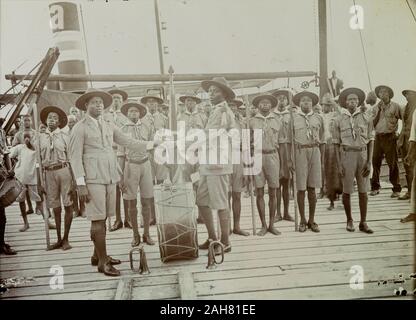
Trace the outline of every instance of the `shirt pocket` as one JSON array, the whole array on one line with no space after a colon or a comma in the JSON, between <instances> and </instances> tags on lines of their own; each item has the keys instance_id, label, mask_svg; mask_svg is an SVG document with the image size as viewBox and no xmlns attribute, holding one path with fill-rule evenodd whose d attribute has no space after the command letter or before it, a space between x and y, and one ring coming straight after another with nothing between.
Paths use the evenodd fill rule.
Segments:
<instances>
[{"instance_id":1,"label":"shirt pocket","mask_svg":"<svg viewBox=\"0 0 416 320\"><path fill-rule=\"evenodd\" d=\"M341 139L343 140L346 139L350 139L352 138L352 134L351 127L346 125L341 125L340 130Z\"/></svg>"},{"instance_id":2,"label":"shirt pocket","mask_svg":"<svg viewBox=\"0 0 416 320\"><path fill-rule=\"evenodd\" d=\"M85 171L85 175L86 179L90 180L95 179L97 178L98 164L98 159L92 156L90 156L84 155L83 162Z\"/></svg>"}]
</instances>

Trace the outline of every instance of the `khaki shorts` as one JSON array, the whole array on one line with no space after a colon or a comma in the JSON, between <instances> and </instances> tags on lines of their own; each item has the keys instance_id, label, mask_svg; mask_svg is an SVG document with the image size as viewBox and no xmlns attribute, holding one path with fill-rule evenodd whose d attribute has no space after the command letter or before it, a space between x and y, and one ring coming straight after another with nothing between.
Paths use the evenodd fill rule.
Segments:
<instances>
[{"instance_id":1,"label":"khaki shorts","mask_svg":"<svg viewBox=\"0 0 416 320\"><path fill-rule=\"evenodd\" d=\"M352 194L354 191L354 178L357 180L358 193L364 193L368 192L369 188L369 182L370 174L366 177L362 177L361 170L365 167L367 160L367 150L361 151L360 152L354 151L344 151L341 146L340 157L341 155L341 164L344 169L345 174L342 180L343 189L343 193Z\"/></svg>"},{"instance_id":2,"label":"khaki shorts","mask_svg":"<svg viewBox=\"0 0 416 320\"><path fill-rule=\"evenodd\" d=\"M30 201L41 202L39 201L43 201L38 193L38 190L37 185L24 185L23 188L22 192L19 195L16 200L18 202L25 202L26 200L26 192L28 192Z\"/></svg>"},{"instance_id":3,"label":"khaki shorts","mask_svg":"<svg viewBox=\"0 0 416 320\"><path fill-rule=\"evenodd\" d=\"M321 188L322 184L321 161L321 156L319 147L305 148L301 149L297 147L295 149L296 161L295 165L296 171L296 184L297 190L301 191L305 191L307 187L312 188Z\"/></svg>"},{"instance_id":4,"label":"khaki shorts","mask_svg":"<svg viewBox=\"0 0 416 320\"><path fill-rule=\"evenodd\" d=\"M138 164L127 162L125 163L124 176L124 184L127 190L123 195L123 199L128 200L133 200L137 199L138 190L140 187L140 198L154 198L153 185L150 162L147 161L142 164Z\"/></svg>"},{"instance_id":5,"label":"khaki shorts","mask_svg":"<svg viewBox=\"0 0 416 320\"><path fill-rule=\"evenodd\" d=\"M199 182L196 198L196 204L199 206L205 206L210 208L213 210L221 210L228 209L228 203L229 175L212 175L210 176L201 176Z\"/></svg>"},{"instance_id":6,"label":"khaki shorts","mask_svg":"<svg viewBox=\"0 0 416 320\"><path fill-rule=\"evenodd\" d=\"M256 188L263 188L267 182L269 188L279 188L280 165L279 154L276 152L271 154L262 154L262 170L259 175L254 176L254 182Z\"/></svg>"},{"instance_id":7,"label":"khaki shorts","mask_svg":"<svg viewBox=\"0 0 416 320\"><path fill-rule=\"evenodd\" d=\"M88 220L95 221L105 220L108 217L114 216L116 207L116 184L87 184L87 188L90 195L91 200L87 203L85 203L85 210Z\"/></svg>"},{"instance_id":8,"label":"khaki shorts","mask_svg":"<svg viewBox=\"0 0 416 320\"><path fill-rule=\"evenodd\" d=\"M242 192L244 188L243 189L244 182L243 177L244 179L243 170L243 164L233 164L233 172L230 176L229 182L229 187L230 191L235 192Z\"/></svg>"},{"instance_id":9,"label":"khaki shorts","mask_svg":"<svg viewBox=\"0 0 416 320\"><path fill-rule=\"evenodd\" d=\"M47 204L48 208L60 208L62 205L66 207L72 205L72 201L69 194L71 192L72 182L72 178L69 167L65 167L60 169L51 171L49 170L45 170L46 184L46 196ZM62 197L62 202L60 201Z\"/></svg>"}]
</instances>

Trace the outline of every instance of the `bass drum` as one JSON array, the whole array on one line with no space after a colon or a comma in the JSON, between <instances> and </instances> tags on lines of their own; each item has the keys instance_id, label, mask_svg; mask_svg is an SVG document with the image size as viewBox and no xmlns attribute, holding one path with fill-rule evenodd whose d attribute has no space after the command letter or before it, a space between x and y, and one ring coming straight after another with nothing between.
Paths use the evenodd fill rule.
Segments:
<instances>
[{"instance_id":1,"label":"bass drum","mask_svg":"<svg viewBox=\"0 0 416 320\"><path fill-rule=\"evenodd\" d=\"M195 199L192 183L182 183L171 186L157 185L154 191L157 226L160 253L162 262L166 262L176 260L185 260L198 258L198 244L196 214Z\"/></svg>"},{"instance_id":2,"label":"bass drum","mask_svg":"<svg viewBox=\"0 0 416 320\"><path fill-rule=\"evenodd\" d=\"M6 179L0 182L0 207L7 207L11 205L17 198L23 190L23 185L15 178L6 178Z\"/></svg>"}]
</instances>

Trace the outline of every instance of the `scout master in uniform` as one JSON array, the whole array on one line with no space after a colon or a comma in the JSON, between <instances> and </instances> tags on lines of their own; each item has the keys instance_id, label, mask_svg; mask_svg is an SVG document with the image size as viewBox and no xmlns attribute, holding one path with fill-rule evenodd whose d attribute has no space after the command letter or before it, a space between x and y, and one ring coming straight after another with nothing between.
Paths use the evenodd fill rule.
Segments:
<instances>
[{"instance_id":1,"label":"scout master in uniform","mask_svg":"<svg viewBox=\"0 0 416 320\"><path fill-rule=\"evenodd\" d=\"M398 120L401 119L401 110L399 105L391 100L395 94L390 87L383 85L375 87L375 92L380 101L373 109L373 123L375 131L375 135L374 150L372 162L373 168L373 174L371 180L371 191L370 195L374 196L379 194L380 184L379 177L382 162L384 155L389 168L389 179L392 185L393 185L391 197L396 198L400 196L401 189L398 164L397 145L397 141L396 132L398 128Z\"/></svg>"},{"instance_id":2,"label":"scout master in uniform","mask_svg":"<svg viewBox=\"0 0 416 320\"><path fill-rule=\"evenodd\" d=\"M166 124L165 117L158 111L159 105L163 104L163 100L161 98L154 96L145 96L140 99L141 104L146 106L148 111L146 115L141 121L145 123L152 129L151 139L153 139L157 131L161 129L166 128ZM161 184L168 176L168 171L166 167L155 162L154 155L155 154L151 153L150 158L152 170L152 178L153 182L156 178L156 184ZM151 220L150 225L156 225L155 208L154 199L152 199L151 210Z\"/></svg>"},{"instance_id":3,"label":"scout master in uniform","mask_svg":"<svg viewBox=\"0 0 416 320\"><path fill-rule=\"evenodd\" d=\"M339 167L341 171L343 190L342 200L347 218L347 225L346 229L351 232L355 231L351 210L351 195L354 190L354 178L356 179L359 195L360 222L359 226L359 230L367 233L374 233L366 224L368 196L367 192L369 188L369 178L373 148L373 139L374 139L372 118L367 114L361 111L360 108L365 99L365 94L361 89L355 88L349 88L342 91L339 97L339 102L342 108L342 113L338 119L336 127L339 134L341 145Z\"/></svg>"},{"instance_id":4,"label":"scout master in uniform","mask_svg":"<svg viewBox=\"0 0 416 320\"><path fill-rule=\"evenodd\" d=\"M233 144L233 148L238 148L237 150L233 150L234 154L240 153L240 163L233 163L233 172L230 177L229 201L232 198L233 226L232 232L238 235L247 236L250 234L246 231L241 229L240 225L241 209L241 194L244 188L247 183L247 179L245 179L243 169L243 164L242 153L239 151L243 149L241 143L239 144ZM240 113L239 109L244 103L240 100L234 99L227 102L233 112L235 116L234 120L235 122L235 127L239 133L240 140L241 142L242 130L246 125L243 118Z\"/></svg>"},{"instance_id":5,"label":"scout master in uniform","mask_svg":"<svg viewBox=\"0 0 416 320\"><path fill-rule=\"evenodd\" d=\"M153 191L153 185L151 167L148 150L136 151L128 149L122 146L119 146L117 155L119 164L123 172L121 179L121 183L123 191L123 197L127 203L128 213L132 224L133 236L132 247L140 245L140 236L138 228L137 213L137 200L138 188L140 191L141 203L144 229L143 242L154 246L154 242L151 238L149 232L151 212L151 200L154 196ZM146 107L136 102L128 102L122 106L121 111L131 122L121 127L121 131L127 135L138 140L149 141L151 138L151 128L141 121L147 112Z\"/></svg>"},{"instance_id":6,"label":"scout master in uniform","mask_svg":"<svg viewBox=\"0 0 416 320\"><path fill-rule=\"evenodd\" d=\"M400 149L402 158L406 156L408 152L409 144L410 131L412 123L413 114L416 108L416 91L412 90L405 90L401 93L406 97L407 103L402 113L402 118L403 122L402 129L398 142L398 148ZM400 200L410 200L411 191L413 176L413 172L412 167L404 163L405 172L407 184L407 192L403 195L398 198Z\"/></svg>"},{"instance_id":7,"label":"scout master in uniform","mask_svg":"<svg viewBox=\"0 0 416 320\"><path fill-rule=\"evenodd\" d=\"M254 98L252 103L259 111L249 122L249 126L251 130L258 129L262 129L262 170L260 174L254 177L254 181L256 189L256 202L262 226L261 230L256 235L263 236L268 232L277 235L281 234L274 226L276 210L276 189L279 188L280 163L279 154L279 148L286 149L286 139L283 126L281 122L271 110L277 106L277 100L273 95L265 94ZM264 187L267 181L269 192L269 227L267 227L265 214Z\"/></svg>"},{"instance_id":8,"label":"scout master in uniform","mask_svg":"<svg viewBox=\"0 0 416 320\"><path fill-rule=\"evenodd\" d=\"M286 146L286 148L279 148L280 162L280 173L279 186L276 190L276 214L275 221L287 220L288 221L294 221L293 217L291 217L289 213L290 187L290 176L289 167L287 161L288 157L288 153L290 153L288 135L288 131L290 127L290 113L288 109L289 105L289 91L284 89L279 89L271 94L277 98L277 106L273 111L275 115L280 121L283 126ZM283 197L283 203L284 209L282 218L281 211L281 201Z\"/></svg>"},{"instance_id":9,"label":"scout master in uniform","mask_svg":"<svg viewBox=\"0 0 416 320\"><path fill-rule=\"evenodd\" d=\"M74 126L70 139L69 147L71 163L78 188L79 195L86 203L86 214L91 223L91 239L94 244L94 253L91 259L91 264L98 267L98 271L110 276L117 276L121 273L112 265L119 264L120 260L114 259L107 255L106 240L106 218L115 214L116 186L120 178L117 168L117 162L113 152L113 142L132 150L144 152L148 143L150 148L152 143L136 140L123 134L119 128L109 121L102 119L103 110L112 103L111 95L103 91L95 89L89 89L77 99L76 106L81 110L86 111L85 117Z\"/></svg>"},{"instance_id":10,"label":"scout master in uniform","mask_svg":"<svg viewBox=\"0 0 416 320\"><path fill-rule=\"evenodd\" d=\"M218 157L216 164L204 164L200 163L199 169L200 177L196 200L208 232L208 239L198 247L201 249L208 249L209 245L209 239L213 240L217 240L213 215L211 210L217 210L220 224L221 234L221 242L224 246L224 252L231 252L231 244L229 240L229 214L230 216L228 201L229 176L233 171L230 152L231 145L228 142L228 163L224 164L218 164ZM227 131L235 127L234 120L234 115L230 109L226 101L234 99L235 95L232 89L228 86L227 81L223 78L214 78L213 80L203 81L201 84L202 88L208 93L212 106L207 123L205 127L206 131L210 129L223 129ZM220 141L220 137L217 137L217 147L221 146ZM220 247L216 246L216 254L219 254ZM218 148L218 153L225 151ZM207 154L209 152L207 147Z\"/></svg>"},{"instance_id":11,"label":"scout master in uniform","mask_svg":"<svg viewBox=\"0 0 416 320\"><path fill-rule=\"evenodd\" d=\"M294 128L295 158L296 182L298 206L301 219L299 227L299 232L305 232L308 226L313 232L320 232L319 227L314 219L317 199L315 189L321 188L322 184L321 174L324 161L325 147L325 139L323 118L312 111L312 107L318 103L319 99L317 95L308 91L304 91L296 94L293 98L293 103L301 109L298 112L293 114ZM306 190L308 191L309 213L309 218L306 223L305 210L305 194Z\"/></svg>"},{"instance_id":12,"label":"scout master in uniform","mask_svg":"<svg viewBox=\"0 0 416 320\"><path fill-rule=\"evenodd\" d=\"M204 129L206 124L206 117L200 113L197 109L197 105L201 103L201 99L193 95L185 95L178 98L184 104L185 108L183 112L178 115L177 122L179 123L180 121L184 122L185 126L185 132L187 135L189 131L193 129ZM191 175L192 175L199 171L199 167L197 163L195 164L185 163L184 170L184 179L187 183L191 181ZM197 221L199 223L203 223L203 220L199 211ZM195 195L198 187L197 180L193 185Z\"/></svg>"},{"instance_id":13,"label":"scout master in uniform","mask_svg":"<svg viewBox=\"0 0 416 320\"><path fill-rule=\"evenodd\" d=\"M115 87L107 92L112 96L112 103L109 108L106 109L104 113L104 119L110 121L114 124L119 128L128 123L129 122L126 116L122 114L121 109L123 102L127 100L128 96L127 92L124 91ZM120 186L116 186L116 217L113 225L110 229L109 232L115 231L123 227L123 221L121 215L121 191L119 187ZM130 220L128 214L127 203L124 199L123 203L124 211L124 227L131 228ZM113 150L116 155L117 152L117 145L113 142Z\"/></svg>"},{"instance_id":14,"label":"scout master in uniform","mask_svg":"<svg viewBox=\"0 0 416 320\"><path fill-rule=\"evenodd\" d=\"M45 173L46 194L47 206L52 209L54 214L57 234L57 242L49 248L51 250L59 248L66 250L71 249L68 239L73 216L73 210L71 197L69 195L73 185L73 181L69 165L68 148L69 136L60 129L65 127L67 123L67 117L64 111L54 106L50 106L42 109L39 120L47 126L45 133L39 133L40 155L42 168ZM64 207L65 212L64 223L64 235L61 239L61 218L62 204Z\"/></svg>"}]
</instances>

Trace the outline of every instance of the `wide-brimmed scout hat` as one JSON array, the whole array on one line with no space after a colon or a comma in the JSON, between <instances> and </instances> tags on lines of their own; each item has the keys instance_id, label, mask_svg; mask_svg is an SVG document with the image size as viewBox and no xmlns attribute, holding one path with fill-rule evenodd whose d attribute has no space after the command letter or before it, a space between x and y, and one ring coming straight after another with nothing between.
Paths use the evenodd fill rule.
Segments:
<instances>
[{"instance_id":1,"label":"wide-brimmed scout hat","mask_svg":"<svg viewBox=\"0 0 416 320\"><path fill-rule=\"evenodd\" d=\"M257 108L260 101L264 99L268 99L271 102L272 106L271 106L272 108L276 107L278 102L275 96L268 94L264 94L257 96L253 99L252 104Z\"/></svg>"},{"instance_id":2,"label":"wide-brimmed scout hat","mask_svg":"<svg viewBox=\"0 0 416 320\"><path fill-rule=\"evenodd\" d=\"M415 95L416 93L416 91L411 89L407 89L402 91L402 95L405 96L410 92L414 93Z\"/></svg>"},{"instance_id":3,"label":"wide-brimmed scout hat","mask_svg":"<svg viewBox=\"0 0 416 320\"><path fill-rule=\"evenodd\" d=\"M123 114L127 117L128 110L132 107L134 107L138 109L140 114L140 119L144 117L146 115L147 111L146 107L140 103L136 102L138 101L131 100L127 100L122 106L120 110L122 114Z\"/></svg>"},{"instance_id":4,"label":"wide-brimmed scout hat","mask_svg":"<svg viewBox=\"0 0 416 320\"><path fill-rule=\"evenodd\" d=\"M278 89L274 91L273 90L271 94L276 97L279 97L277 96L282 95L286 96L289 101L289 93L290 93L288 89Z\"/></svg>"},{"instance_id":5,"label":"wide-brimmed scout hat","mask_svg":"<svg viewBox=\"0 0 416 320\"><path fill-rule=\"evenodd\" d=\"M154 96L148 95L150 96L145 96L141 98L140 102L143 104L146 104L148 100L152 98L153 99L157 100L159 105L164 103L163 99L159 98L161 97Z\"/></svg>"},{"instance_id":6,"label":"wide-brimmed scout hat","mask_svg":"<svg viewBox=\"0 0 416 320\"><path fill-rule=\"evenodd\" d=\"M321 99L320 102L321 105L331 105L335 104L335 103L334 99L330 93L325 93Z\"/></svg>"},{"instance_id":7,"label":"wide-brimmed scout hat","mask_svg":"<svg viewBox=\"0 0 416 320\"><path fill-rule=\"evenodd\" d=\"M319 101L319 97L315 94L309 91L305 91L307 90L300 92L296 94L293 98L293 103L297 106L299 106L300 100L303 96L307 96L311 98L312 100L312 105L315 106Z\"/></svg>"},{"instance_id":8,"label":"wide-brimmed scout hat","mask_svg":"<svg viewBox=\"0 0 416 320\"><path fill-rule=\"evenodd\" d=\"M237 108L241 108L239 107L243 106L243 101L239 99L231 99L233 100L229 100L229 103L235 104L237 107Z\"/></svg>"},{"instance_id":9,"label":"wide-brimmed scout hat","mask_svg":"<svg viewBox=\"0 0 416 320\"><path fill-rule=\"evenodd\" d=\"M344 89L340 94L339 97L339 103L341 107L345 107L346 103L347 96L350 94L355 94L358 96L359 102L359 106L362 105L365 100L365 98L366 96L364 91L358 88L351 87L351 88Z\"/></svg>"},{"instance_id":10,"label":"wide-brimmed scout hat","mask_svg":"<svg viewBox=\"0 0 416 320\"><path fill-rule=\"evenodd\" d=\"M108 108L112 103L112 98L111 94L99 89L89 88L85 93L78 97L78 98L75 103L76 107L81 110L86 111L85 103L91 98L94 97L101 97L103 100L104 104L104 108Z\"/></svg>"},{"instance_id":11,"label":"wide-brimmed scout hat","mask_svg":"<svg viewBox=\"0 0 416 320\"><path fill-rule=\"evenodd\" d=\"M112 95L114 94L118 94L122 96L123 101L126 101L128 99L128 95L127 92L116 87L113 88L109 90L108 89L108 93Z\"/></svg>"},{"instance_id":12,"label":"wide-brimmed scout hat","mask_svg":"<svg viewBox=\"0 0 416 320\"><path fill-rule=\"evenodd\" d=\"M218 87L222 89L226 96L226 100L231 100L235 98L235 94L233 90L230 87L227 81L224 77L216 77L211 80L206 80L201 82L201 86L207 93L208 91L210 86L213 85Z\"/></svg>"},{"instance_id":13,"label":"wide-brimmed scout hat","mask_svg":"<svg viewBox=\"0 0 416 320\"><path fill-rule=\"evenodd\" d=\"M184 95L180 97L179 96L179 100L183 103L185 103L185 100L188 98L193 99L197 104L201 103L201 99L198 97L194 95Z\"/></svg>"},{"instance_id":14,"label":"wide-brimmed scout hat","mask_svg":"<svg viewBox=\"0 0 416 320\"><path fill-rule=\"evenodd\" d=\"M59 128L63 128L67 125L67 121L68 122L66 113L61 109L55 106L46 106L48 107L44 107L40 113L40 119L42 123L46 125L46 121L49 114L49 113L53 112L57 114L58 115L60 124L59 123Z\"/></svg>"},{"instance_id":15,"label":"wide-brimmed scout hat","mask_svg":"<svg viewBox=\"0 0 416 320\"><path fill-rule=\"evenodd\" d=\"M386 88L388 90L390 99L393 98L394 94L394 93L393 89L386 85L380 85L375 88L375 92L378 98L380 98L379 96L379 92L382 88Z\"/></svg>"}]
</instances>

